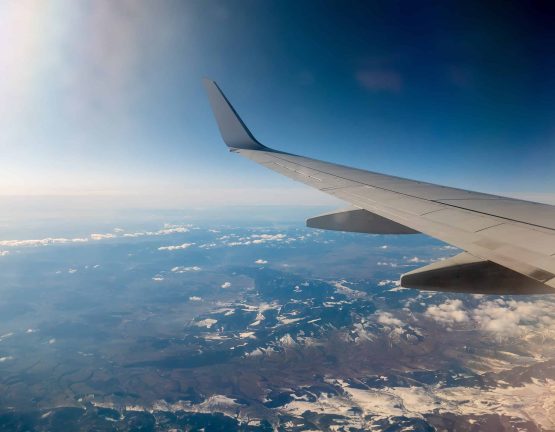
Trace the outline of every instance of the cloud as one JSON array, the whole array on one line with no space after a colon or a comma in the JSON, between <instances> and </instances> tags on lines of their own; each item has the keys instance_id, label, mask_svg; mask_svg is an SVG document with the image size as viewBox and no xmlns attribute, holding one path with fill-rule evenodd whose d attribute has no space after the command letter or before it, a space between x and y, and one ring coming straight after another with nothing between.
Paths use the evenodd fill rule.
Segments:
<instances>
[{"instance_id":1,"label":"cloud","mask_svg":"<svg viewBox=\"0 0 555 432\"><path fill-rule=\"evenodd\" d=\"M202 298L197 296L190 296L189 299L191 301L196 301L194 302L201 301L202 301Z\"/></svg>"},{"instance_id":2,"label":"cloud","mask_svg":"<svg viewBox=\"0 0 555 432\"><path fill-rule=\"evenodd\" d=\"M386 69L379 68L375 69L369 69L361 70L356 73L356 78L360 85L366 89L373 92L381 92L398 93L402 90L403 82L402 78L399 72L391 69Z\"/></svg>"},{"instance_id":3,"label":"cloud","mask_svg":"<svg viewBox=\"0 0 555 432\"><path fill-rule=\"evenodd\" d=\"M429 306L424 314L428 317L438 322L446 324L460 323L469 321L469 317L467 313L463 308L463 302L457 299L455 300L448 300L442 304Z\"/></svg>"},{"instance_id":4,"label":"cloud","mask_svg":"<svg viewBox=\"0 0 555 432\"><path fill-rule=\"evenodd\" d=\"M384 266L397 267L398 265L397 263L393 262L388 262L378 261L377 264L379 266Z\"/></svg>"},{"instance_id":5,"label":"cloud","mask_svg":"<svg viewBox=\"0 0 555 432\"><path fill-rule=\"evenodd\" d=\"M463 310L463 302L459 300L448 300L443 304L431 306L426 310L425 315L439 322L450 325L456 323L470 322L478 329L490 333L499 339L505 339L511 337L521 337L527 330L539 331L552 328L555 323L555 311L554 304L543 300L532 302L499 299L484 301L471 311Z\"/></svg>"},{"instance_id":6,"label":"cloud","mask_svg":"<svg viewBox=\"0 0 555 432\"><path fill-rule=\"evenodd\" d=\"M180 233L185 233L190 231L191 225L173 225L165 224L163 229L155 231L142 231L131 233L127 233L123 234L123 237L128 237L135 238L133 237L155 236L159 236Z\"/></svg>"},{"instance_id":7,"label":"cloud","mask_svg":"<svg viewBox=\"0 0 555 432\"><path fill-rule=\"evenodd\" d=\"M9 247L15 247L38 246L44 246L58 244L79 243L86 242L89 240L86 238L49 238L40 239L18 240L4 240L0 241L0 246Z\"/></svg>"},{"instance_id":8,"label":"cloud","mask_svg":"<svg viewBox=\"0 0 555 432\"><path fill-rule=\"evenodd\" d=\"M68 273L71 274L73 274L77 272L78 270L74 268L70 268L69 270L68 268Z\"/></svg>"},{"instance_id":9,"label":"cloud","mask_svg":"<svg viewBox=\"0 0 555 432\"><path fill-rule=\"evenodd\" d=\"M255 262L255 264L267 264L268 262L267 260L261 259L257 259Z\"/></svg>"},{"instance_id":10,"label":"cloud","mask_svg":"<svg viewBox=\"0 0 555 432\"><path fill-rule=\"evenodd\" d=\"M229 282L228 281L224 282L221 286L221 288L225 289L230 288L232 284Z\"/></svg>"},{"instance_id":11,"label":"cloud","mask_svg":"<svg viewBox=\"0 0 555 432\"><path fill-rule=\"evenodd\" d=\"M553 304L542 301L533 302L496 300L494 301L487 301L479 305L479 307L473 311L473 319L482 330L493 333L499 338L516 337L521 335L527 326L535 328L540 328L544 326L550 327L554 321L553 317L554 311Z\"/></svg>"},{"instance_id":12,"label":"cloud","mask_svg":"<svg viewBox=\"0 0 555 432\"><path fill-rule=\"evenodd\" d=\"M3 356L5 357L0 357L0 362L2 362L2 363L6 361L13 360L13 357L11 356Z\"/></svg>"},{"instance_id":13,"label":"cloud","mask_svg":"<svg viewBox=\"0 0 555 432\"><path fill-rule=\"evenodd\" d=\"M386 286L389 285L393 285L397 287L400 286L400 281L398 280L393 280L385 279L387 280L383 280L379 281L377 285L380 287Z\"/></svg>"},{"instance_id":14,"label":"cloud","mask_svg":"<svg viewBox=\"0 0 555 432\"><path fill-rule=\"evenodd\" d=\"M14 334L13 332L9 332L9 333L4 334L0 336L0 341L2 341L13 336Z\"/></svg>"},{"instance_id":15,"label":"cloud","mask_svg":"<svg viewBox=\"0 0 555 432\"><path fill-rule=\"evenodd\" d=\"M0 247L21 247L44 246L60 244L81 243L88 242L89 240L98 241L117 238L132 238L150 236L160 236L172 234L189 232L191 225L171 225L165 224L163 229L155 231L143 231L131 233L126 233L122 234L124 230L120 228L113 229L115 233L93 233L88 236L90 237L76 238L57 238L49 237L41 239L11 240L0 240ZM0 257L1 253L6 251L0 251Z\"/></svg>"},{"instance_id":16,"label":"cloud","mask_svg":"<svg viewBox=\"0 0 555 432\"><path fill-rule=\"evenodd\" d=\"M288 243L298 240L294 238L288 238L286 234L280 233L275 234L255 234L248 236L238 238L238 236L234 235L227 235L219 237L218 240L221 240L227 246L243 246L263 244L271 242L284 242Z\"/></svg>"},{"instance_id":17,"label":"cloud","mask_svg":"<svg viewBox=\"0 0 555 432\"><path fill-rule=\"evenodd\" d=\"M416 256L415 256L411 258L407 258L407 262L412 263L421 263L428 262L428 260L423 259Z\"/></svg>"},{"instance_id":18,"label":"cloud","mask_svg":"<svg viewBox=\"0 0 555 432\"><path fill-rule=\"evenodd\" d=\"M196 326L201 327L211 328L213 325L217 323L217 320L209 318L202 320L195 323Z\"/></svg>"},{"instance_id":19,"label":"cloud","mask_svg":"<svg viewBox=\"0 0 555 432\"><path fill-rule=\"evenodd\" d=\"M380 312L377 318L377 321L382 324L390 326L402 327L404 324L402 321L394 317L391 313L385 312Z\"/></svg>"},{"instance_id":20,"label":"cloud","mask_svg":"<svg viewBox=\"0 0 555 432\"><path fill-rule=\"evenodd\" d=\"M164 280L164 277L158 276L156 276L151 279L154 281L159 282Z\"/></svg>"},{"instance_id":21,"label":"cloud","mask_svg":"<svg viewBox=\"0 0 555 432\"><path fill-rule=\"evenodd\" d=\"M111 239L117 237L116 235L111 233L101 234L93 233L95 234L91 234L90 237L93 240L98 240Z\"/></svg>"},{"instance_id":22,"label":"cloud","mask_svg":"<svg viewBox=\"0 0 555 432\"><path fill-rule=\"evenodd\" d=\"M460 249L454 246L449 245L445 245L438 248L441 250L458 250Z\"/></svg>"},{"instance_id":23,"label":"cloud","mask_svg":"<svg viewBox=\"0 0 555 432\"><path fill-rule=\"evenodd\" d=\"M233 242L229 242L225 244L228 246L235 246L250 245L251 243L251 241L240 242L234 241Z\"/></svg>"},{"instance_id":24,"label":"cloud","mask_svg":"<svg viewBox=\"0 0 555 432\"><path fill-rule=\"evenodd\" d=\"M165 250L169 251L180 250L186 249L195 244L193 243L184 243L180 245L176 245L164 246L160 247L157 249L161 251Z\"/></svg>"},{"instance_id":25,"label":"cloud","mask_svg":"<svg viewBox=\"0 0 555 432\"><path fill-rule=\"evenodd\" d=\"M176 266L171 269L172 272L176 273L180 273L193 272L200 271L202 270L201 267L195 266Z\"/></svg>"},{"instance_id":26,"label":"cloud","mask_svg":"<svg viewBox=\"0 0 555 432\"><path fill-rule=\"evenodd\" d=\"M254 244L259 244L274 241L282 241L288 237L284 234L279 233L277 234L270 234L252 235L251 237L253 245Z\"/></svg>"},{"instance_id":27,"label":"cloud","mask_svg":"<svg viewBox=\"0 0 555 432\"><path fill-rule=\"evenodd\" d=\"M5 250L1 250L3 251L0 251L0 256L4 256L9 255L10 252Z\"/></svg>"}]
</instances>

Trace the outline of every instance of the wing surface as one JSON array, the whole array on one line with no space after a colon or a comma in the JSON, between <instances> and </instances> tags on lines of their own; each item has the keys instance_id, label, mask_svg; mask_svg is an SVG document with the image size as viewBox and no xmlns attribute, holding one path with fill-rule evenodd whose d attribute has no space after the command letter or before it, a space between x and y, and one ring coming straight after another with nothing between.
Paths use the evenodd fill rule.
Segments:
<instances>
[{"instance_id":1,"label":"wing surface","mask_svg":"<svg viewBox=\"0 0 555 432\"><path fill-rule=\"evenodd\" d=\"M462 249L475 258L491 262L538 282L546 289L555 288L555 207L548 205L442 186L358 169L274 150L259 143L248 130L214 81L205 80L205 84L213 110L223 138L231 151L254 161L274 171L343 200L378 217L388 219L413 232L421 232ZM473 292L470 286L466 291Z\"/></svg>"}]
</instances>

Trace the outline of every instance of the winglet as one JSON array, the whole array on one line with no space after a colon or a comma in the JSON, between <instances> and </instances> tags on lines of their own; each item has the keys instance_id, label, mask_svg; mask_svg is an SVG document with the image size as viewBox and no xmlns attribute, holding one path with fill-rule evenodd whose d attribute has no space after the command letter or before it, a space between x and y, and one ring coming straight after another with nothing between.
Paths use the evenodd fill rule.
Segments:
<instances>
[{"instance_id":1,"label":"winglet","mask_svg":"<svg viewBox=\"0 0 555 432\"><path fill-rule=\"evenodd\" d=\"M256 140L248 129L216 83L208 79L204 79L203 82L208 94L213 113L216 119L222 137L227 146L231 149L263 150L267 148Z\"/></svg>"}]
</instances>

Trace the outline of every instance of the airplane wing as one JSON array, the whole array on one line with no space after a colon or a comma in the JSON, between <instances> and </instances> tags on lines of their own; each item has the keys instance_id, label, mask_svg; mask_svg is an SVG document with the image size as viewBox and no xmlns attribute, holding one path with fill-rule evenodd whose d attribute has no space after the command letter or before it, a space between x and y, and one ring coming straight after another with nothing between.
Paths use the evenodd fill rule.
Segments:
<instances>
[{"instance_id":1,"label":"airplane wing","mask_svg":"<svg viewBox=\"0 0 555 432\"><path fill-rule=\"evenodd\" d=\"M423 233L460 248L465 252L448 259L433 263L405 274L401 279L402 286L431 290L495 294L524 294L555 293L555 207L548 205L442 186L363 170L317 160L271 149L257 142L215 82L206 79L204 83L223 139L231 151L254 161L270 169L349 203L353 206L337 212L310 218L306 226L324 229L384 234L398 234Z\"/></svg>"}]
</instances>

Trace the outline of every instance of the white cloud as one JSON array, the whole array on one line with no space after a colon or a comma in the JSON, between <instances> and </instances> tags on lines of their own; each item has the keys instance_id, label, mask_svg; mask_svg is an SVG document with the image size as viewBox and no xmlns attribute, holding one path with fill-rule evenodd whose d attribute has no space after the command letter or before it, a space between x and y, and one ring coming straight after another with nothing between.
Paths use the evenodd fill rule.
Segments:
<instances>
[{"instance_id":1,"label":"white cloud","mask_svg":"<svg viewBox=\"0 0 555 432\"><path fill-rule=\"evenodd\" d=\"M378 261L377 264L379 266L384 266L397 267L398 265L397 263L393 262L388 262Z\"/></svg>"},{"instance_id":2,"label":"white cloud","mask_svg":"<svg viewBox=\"0 0 555 432\"><path fill-rule=\"evenodd\" d=\"M13 336L14 334L13 332L9 332L9 333L4 334L0 336L0 341L4 341L3 340Z\"/></svg>"},{"instance_id":3,"label":"white cloud","mask_svg":"<svg viewBox=\"0 0 555 432\"><path fill-rule=\"evenodd\" d=\"M201 301L202 301L202 298L197 296L190 296L189 299L191 301L196 301L194 302Z\"/></svg>"},{"instance_id":4,"label":"white cloud","mask_svg":"<svg viewBox=\"0 0 555 432\"><path fill-rule=\"evenodd\" d=\"M172 272L177 273L182 273L199 271L202 269L201 268L197 266L176 266L171 269Z\"/></svg>"},{"instance_id":5,"label":"white cloud","mask_svg":"<svg viewBox=\"0 0 555 432\"><path fill-rule=\"evenodd\" d=\"M255 262L255 264L264 265L262 264L267 264L268 262L267 260L261 259L257 259Z\"/></svg>"},{"instance_id":6,"label":"white cloud","mask_svg":"<svg viewBox=\"0 0 555 432\"><path fill-rule=\"evenodd\" d=\"M180 233L185 233L190 231L190 225L183 226L171 225L166 224L163 229L155 231L142 231L131 233L127 233L123 234L123 237L129 237L133 238L136 237L155 236L159 236Z\"/></svg>"},{"instance_id":7,"label":"white cloud","mask_svg":"<svg viewBox=\"0 0 555 432\"><path fill-rule=\"evenodd\" d=\"M169 251L180 250L186 249L195 244L193 243L184 243L180 245L176 245L164 246L160 247L157 249L161 251L165 250Z\"/></svg>"},{"instance_id":8,"label":"white cloud","mask_svg":"<svg viewBox=\"0 0 555 432\"><path fill-rule=\"evenodd\" d=\"M155 235L165 235L179 233L185 233L190 231L190 226L188 226L166 225L164 229L159 230L155 232Z\"/></svg>"},{"instance_id":9,"label":"white cloud","mask_svg":"<svg viewBox=\"0 0 555 432\"><path fill-rule=\"evenodd\" d=\"M400 281L398 280L393 280L385 279L387 280L383 280L379 281L377 285L380 287L386 286L389 285L393 285L397 287L400 286Z\"/></svg>"},{"instance_id":10,"label":"white cloud","mask_svg":"<svg viewBox=\"0 0 555 432\"><path fill-rule=\"evenodd\" d=\"M530 326L536 328L544 326L550 327L554 321L553 317L555 310L552 304L543 301L531 302L517 301L513 300L507 301L499 299L500 300L487 301L479 305L479 307L473 311L473 318L477 324L482 330L493 333L500 338L513 337L520 336L524 331L526 326Z\"/></svg>"},{"instance_id":11,"label":"white cloud","mask_svg":"<svg viewBox=\"0 0 555 432\"><path fill-rule=\"evenodd\" d=\"M5 357L0 357L0 362L4 362L6 361L13 360L13 357L11 356L3 356Z\"/></svg>"},{"instance_id":12,"label":"white cloud","mask_svg":"<svg viewBox=\"0 0 555 432\"><path fill-rule=\"evenodd\" d=\"M238 246L249 245L252 243L249 241L243 241L245 242L237 241L232 241L234 242L230 242L224 243L228 246Z\"/></svg>"},{"instance_id":13,"label":"white cloud","mask_svg":"<svg viewBox=\"0 0 555 432\"><path fill-rule=\"evenodd\" d=\"M254 234L250 236L246 237L236 238L239 236L232 235L228 235L219 237L218 240L224 241L224 244L228 246L242 246L255 245L262 244L270 242L285 242L289 243L297 239L291 238L287 238L287 234L278 233L276 234ZM232 241L226 241L231 239ZM232 236L234 239L232 240Z\"/></svg>"},{"instance_id":14,"label":"white cloud","mask_svg":"<svg viewBox=\"0 0 555 432\"><path fill-rule=\"evenodd\" d=\"M151 279L154 281L159 282L164 280L164 277L158 276L156 276Z\"/></svg>"},{"instance_id":15,"label":"white cloud","mask_svg":"<svg viewBox=\"0 0 555 432\"><path fill-rule=\"evenodd\" d=\"M201 327L211 328L213 325L217 323L217 320L209 318L202 320L195 323L196 326Z\"/></svg>"},{"instance_id":16,"label":"white cloud","mask_svg":"<svg viewBox=\"0 0 555 432\"><path fill-rule=\"evenodd\" d=\"M433 305L428 307L425 313L426 316L439 322L446 324L460 323L469 321L469 317L467 313L463 308L463 301L456 299L454 300L448 300L444 303L439 305Z\"/></svg>"},{"instance_id":17,"label":"white cloud","mask_svg":"<svg viewBox=\"0 0 555 432\"><path fill-rule=\"evenodd\" d=\"M98 241L117 238L131 238L147 236L159 236L178 233L184 233L190 231L190 225L183 226L171 225L166 224L163 229L155 231L144 231L132 233L127 233L121 234L124 230L120 228L114 229L114 233L93 233L88 236L90 237L76 238L58 238L48 237L41 239L11 240L0 240L0 247L19 247L44 246L60 244L81 243L88 242L89 240Z\"/></svg>"},{"instance_id":18,"label":"white cloud","mask_svg":"<svg viewBox=\"0 0 555 432\"><path fill-rule=\"evenodd\" d=\"M116 237L116 235L111 233L101 234L96 233L90 235L91 239L96 241L101 240L107 239L111 239Z\"/></svg>"},{"instance_id":19,"label":"white cloud","mask_svg":"<svg viewBox=\"0 0 555 432\"><path fill-rule=\"evenodd\" d=\"M0 251L0 256L4 256L9 255L10 252L5 250L1 250L3 251Z\"/></svg>"},{"instance_id":20,"label":"white cloud","mask_svg":"<svg viewBox=\"0 0 555 432\"><path fill-rule=\"evenodd\" d=\"M221 288L225 289L230 288L232 284L229 282L228 281L224 282L221 286Z\"/></svg>"},{"instance_id":21,"label":"white cloud","mask_svg":"<svg viewBox=\"0 0 555 432\"><path fill-rule=\"evenodd\" d=\"M43 239L15 240L4 240L0 241L0 246L9 247L14 247L37 246L44 246L56 244L79 243L88 241L88 238L45 238Z\"/></svg>"},{"instance_id":22,"label":"white cloud","mask_svg":"<svg viewBox=\"0 0 555 432\"><path fill-rule=\"evenodd\" d=\"M405 324L400 320L394 317L391 313L385 312L381 312L378 316L377 321L382 324L390 326L402 327Z\"/></svg>"},{"instance_id":23,"label":"white cloud","mask_svg":"<svg viewBox=\"0 0 555 432\"><path fill-rule=\"evenodd\" d=\"M70 268L69 270L68 268L68 273L71 274L73 274L77 272L78 270L74 268Z\"/></svg>"},{"instance_id":24,"label":"white cloud","mask_svg":"<svg viewBox=\"0 0 555 432\"><path fill-rule=\"evenodd\" d=\"M252 235L251 237L253 245L254 244L260 244L268 242L277 241L282 241L288 237L284 234L280 233L276 234L270 234Z\"/></svg>"},{"instance_id":25,"label":"white cloud","mask_svg":"<svg viewBox=\"0 0 555 432\"><path fill-rule=\"evenodd\" d=\"M552 328L555 323L555 308L553 303L542 300L531 302L497 299L496 300L484 301L471 311L463 310L463 304L461 300L449 300L442 304L429 306L424 314L430 318L448 325L455 323L471 322L480 330L490 333L500 339L523 336L527 329L535 331Z\"/></svg>"},{"instance_id":26,"label":"white cloud","mask_svg":"<svg viewBox=\"0 0 555 432\"><path fill-rule=\"evenodd\" d=\"M407 262L414 263L419 263L424 262L426 261L420 258L415 256L416 257L414 257L407 259Z\"/></svg>"}]
</instances>

